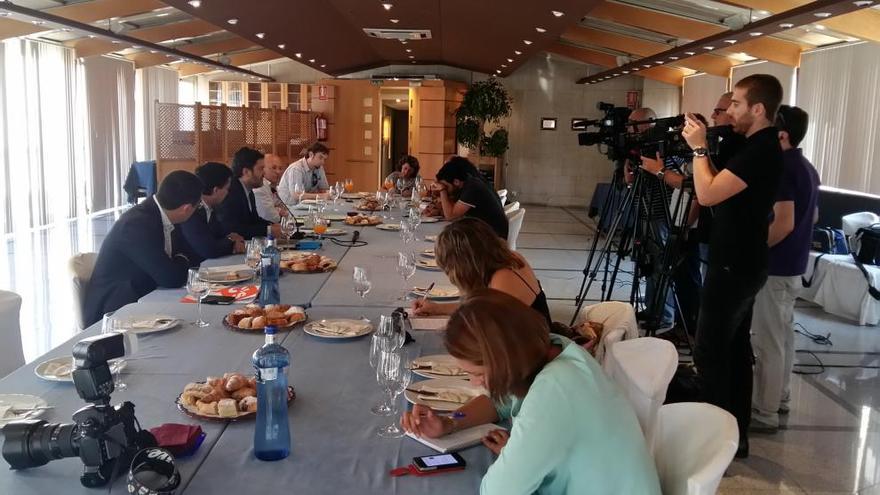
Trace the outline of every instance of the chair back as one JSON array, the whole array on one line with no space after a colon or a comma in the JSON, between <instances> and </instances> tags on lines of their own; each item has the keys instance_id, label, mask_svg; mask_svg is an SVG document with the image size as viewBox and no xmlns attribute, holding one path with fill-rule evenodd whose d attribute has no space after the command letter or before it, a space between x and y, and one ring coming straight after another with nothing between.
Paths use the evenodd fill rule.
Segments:
<instances>
[{"instance_id":1,"label":"chair back","mask_svg":"<svg viewBox=\"0 0 880 495\"><path fill-rule=\"evenodd\" d=\"M21 296L13 292L0 290L0 319L3 323L0 327L0 379L25 364L23 353L20 322L20 311L22 303Z\"/></svg>"},{"instance_id":2,"label":"chair back","mask_svg":"<svg viewBox=\"0 0 880 495\"><path fill-rule=\"evenodd\" d=\"M98 254L91 252L85 253L78 253L71 257L68 263L68 270L71 282L74 303L76 323L78 331L82 331L85 327L84 316L84 306L89 282L93 273Z\"/></svg>"},{"instance_id":3,"label":"chair back","mask_svg":"<svg viewBox=\"0 0 880 495\"><path fill-rule=\"evenodd\" d=\"M501 202L501 204L503 207L506 203L508 194L508 190L506 189L502 189L497 191L497 193Z\"/></svg>"},{"instance_id":4,"label":"chair back","mask_svg":"<svg viewBox=\"0 0 880 495\"><path fill-rule=\"evenodd\" d=\"M639 337L638 326L635 310L631 304L618 301L609 301L583 307L575 321L575 326L587 322L601 323L603 327L601 338L595 349L594 356L600 364L604 363L607 349L616 342L634 339Z\"/></svg>"},{"instance_id":5,"label":"chair back","mask_svg":"<svg viewBox=\"0 0 880 495\"><path fill-rule=\"evenodd\" d=\"M664 405L659 410L652 451L661 485L662 493L666 495L711 495L716 493L723 475L733 459L738 447L739 435L736 419L728 412L712 404L684 402Z\"/></svg>"},{"instance_id":6,"label":"chair back","mask_svg":"<svg viewBox=\"0 0 880 495\"><path fill-rule=\"evenodd\" d=\"M520 208L506 215L507 216L509 225L507 241L510 249L515 251L517 248L517 239L521 229L526 211L524 208Z\"/></svg>"},{"instance_id":7,"label":"chair back","mask_svg":"<svg viewBox=\"0 0 880 495\"><path fill-rule=\"evenodd\" d=\"M652 337L646 337L616 342L608 348L604 364L604 370L618 385L633 407L650 449L659 409L664 403L668 386L678 366L678 354L674 345L668 341Z\"/></svg>"},{"instance_id":8,"label":"chair back","mask_svg":"<svg viewBox=\"0 0 880 495\"><path fill-rule=\"evenodd\" d=\"M520 207L520 202L516 201L515 202L508 204L505 205L504 208L506 214L512 213L514 211L518 210Z\"/></svg>"}]
</instances>

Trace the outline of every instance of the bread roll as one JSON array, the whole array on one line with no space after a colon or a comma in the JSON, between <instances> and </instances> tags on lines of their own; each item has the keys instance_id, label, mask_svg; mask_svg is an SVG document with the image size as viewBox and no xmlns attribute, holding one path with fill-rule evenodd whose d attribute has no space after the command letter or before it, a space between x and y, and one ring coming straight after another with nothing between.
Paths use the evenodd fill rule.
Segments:
<instances>
[{"instance_id":1,"label":"bread roll","mask_svg":"<svg viewBox=\"0 0 880 495\"><path fill-rule=\"evenodd\" d=\"M246 317L239 321L238 326L238 328L246 329L250 329L252 326L252 322L253 318L249 317Z\"/></svg>"},{"instance_id":2,"label":"bread roll","mask_svg":"<svg viewBox=\"0 0 880 495\"><path fill-rule=\"evenodd\" d=\"M232 418L238 415L237 401L230 399L222 399L217 404L217 412L220 417Z\"/></svg>"},{"instance_id":3,"label":"bread roll","mask_svg":"<svg viewBox=\"0 0 880 495\"><path fill-rule=\"evenodd\" d=\"M245 378L239 374L233 374L226 380L225 388L227 392L234 392L246 386L247 382Z\"/></svg>"},{"instance_id":4,"label":"bread roll","mask_svg":"<svg viewBox=\"0 0 880 495\"><path fill-rule=\"evenodd\" d=\"M267 318L264 316L258 316L253 319L251 323L251 329L264 329L267 323Z\"/></svg>"},{"instance_id":5,"label":"bread roll","mask_svg":"<svg viewBox=\"0 0 880 495\"><path fill-rule=\"evenodd\" d=\"M195 392L189 391L184 391L181 397L181 402L186 406L195 406L196 403L201 397L196 396Z\"/></svg>"},{"instance_id":6,"label":"bread roll","mask_svg":"<svg viewBox=\"0 0 880 495\"><path fill-rule=\"evenodd\" d=\"M286 327L290 324L287 317L282 316L278 318L267 318L267 325L273 325L277 327Z\"/></svg>"},{"instance_id":7,"label":"bread roll","mask_svg":"<svg viewBox=\"0 0 880 495\"><path fill-rule=\"evenodd\" d=\"M304 314L304 309L301 307L295 306L291 306L283 313L287 316L289 316L295 314Z\"/></svg>"},{"instance_id":8,"label":"bread roll","mask_svg":"<svg viewBox=\"0 0 880 495\"><path fill-rule=\"evenodd\" d=\"M250 396L244 398L239 401L238 405L241 412L256 412L257 408L257 398L254 396Z\"/></svg>"},{"instance_id":9,"label":"bread roll","mask_svg":"<svg viewBox=\"0 0 880 495\"><path fill-rule=\"evenodd\" d=\"M233 399L239 400L251 396L256 397L256 389L247 386L234 391L231 395Z\"/></svg>"},{"instance_id":10,"label":"bread roll","mask_svg":"<svg viewBox=\"0 0 880 495\"><path fill-rule=\"evenodd\" d=\"M272 319L284 318L285 317L284 312L276 309L271 310L273 311L267 311L265 315L264 315L267 319L271 320Z\"/></svg>"},{"instance_id":11,"label":"bread roll","mask_svg":"<svg viewBox=\"0 0 880 495\"><path fill-rule=\"evenodd\" d=\"M200 387L204 390L209 387L213 389L223 385L224 381L224 377L212 377L208 376L205 383L206 387ZM209 392L212 390L205 390Z\"/></svg>"}]
</instances>

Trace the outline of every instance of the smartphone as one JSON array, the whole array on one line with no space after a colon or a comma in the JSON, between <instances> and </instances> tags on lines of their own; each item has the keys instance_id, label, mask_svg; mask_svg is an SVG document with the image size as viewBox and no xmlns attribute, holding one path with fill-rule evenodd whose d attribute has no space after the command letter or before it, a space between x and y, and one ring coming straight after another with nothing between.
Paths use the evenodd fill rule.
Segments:
<instances>
[{"instance_id":1,"label":"smartphone","mask_svg":"<svg viewBox=\"0 0 880 495\"><path fill-rule=\"evenodd\" d=\"M235 301L235 297L231 296L210 295L206 296L201 300L205 304L231 305Z\"/></svg>"},{"instance_id":2,"label":"smartphone","mask_svg":"<svg viewBox=\"0 0 880 495\"><path fill-rule=\"evenodd\" d=\"M464 469L466 466L466 461L457 453L449 453L429 456L413 457L413 463L420 472Z\"/></svg>"}]
</instances>

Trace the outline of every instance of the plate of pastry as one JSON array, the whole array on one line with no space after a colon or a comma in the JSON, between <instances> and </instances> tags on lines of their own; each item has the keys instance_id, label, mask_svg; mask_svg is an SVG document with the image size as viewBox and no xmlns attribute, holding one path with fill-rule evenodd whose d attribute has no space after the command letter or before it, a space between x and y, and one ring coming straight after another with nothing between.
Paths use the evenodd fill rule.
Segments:
<instances>
[{"instance_id":1,"label":"plate of pastry","mask_svg":"<svg viewBox=\"0 0 880 495\"><path fill-rule=\"evenodd\" d=\"M177 407L183 413L195 418L219 421L231 421L254 418L256 414L257 406L256 378L236 373L227 373L220 377L209 377L203 382L189 382L176 400ZM294 388L288 386L288 402L292 402L295 397Z\"/></svg>"},{"instance_id":2,"label":"plate of pastry","mask_svg":"<svg viewBox=\"0 0 880 495\"><path fill-rule=\"evenodd\" d=\"M455 411L472 399L481 395L488 395L485 389L473 385L468 381L460 378L447 376L440 378L434 378L414 383L405 392L405 397L409 403L424 405L438 411Z\"/></svg>"},{"instance_id":3,"label":"plate of pastry","mask_svg":"<svg viewBox=\"0 0 880 495\"><path fill-rule=\"evenodd\" d=\"M360 226L373 226L378 225L383 223L382 217L375 215L366 215L358 214L353 216L346 216L344 222L349 225Z\"/></svg>"},{"instance_id":4,"label":"plate of pastry","mask_svg":"<svg viewBox=\"0 0 880 495\"><path fill-rule=\"evenodd\" d=\"M280 330L289 330L298 324L307 320L307 315L302 307L283 304L261 306L257 304L251 304L236 310L224 317L223 322L229 329L245 332L261 332L269 325L274 325Z\"/></svg>"},{"instance_id":5,"label":"plate of pastry","mask_svg":"<svg viewBox=\"0 0 880 495\"><path fill-rule=\"evenodd\" d=\"M363 211L376 211L381 209L381 205L379 201L374 197L369 197L363 199L357 204L356 209Z\"/></svg>"},{"instance_id":6,"label":"plate of pastry","mask_svg":"<svg viewBox=\"0 0 880 495\"><path fill-rule=\"evenodd\" d=\"M251 279L254 275L254 270L247 265L230 265L226 266L210 267L205 269L206 275L205 282L214 283L229 284L243 282Z\"/></svg>"},{"instance_id":7,"label":"plate of pastry","mask_svg":"<svg viewBox=\"0 0 880 495\"><path fill-rule=\"evenodd\" d=\"M321 273L331 271L337 267L337 262L331 258L312 252L293 252L289 253L285 253L280 263L281 269L287 271L295 273Z\"/></svg>"}]
</instances>

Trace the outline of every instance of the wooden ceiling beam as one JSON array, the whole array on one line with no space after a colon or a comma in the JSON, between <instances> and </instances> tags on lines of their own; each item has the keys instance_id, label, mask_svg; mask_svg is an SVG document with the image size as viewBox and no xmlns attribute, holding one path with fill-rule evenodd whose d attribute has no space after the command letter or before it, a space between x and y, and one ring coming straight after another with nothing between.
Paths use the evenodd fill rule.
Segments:
<instances>
[{"instance_id":1,"label":"wooden ceiling beam","mask_svg":"<svg viewBox=\"0 0 880 495\"><path fill-rule=\"evenodd\" d=\"M584 43L599 46L634 55L638 58L653 55L669 49L669 45L654 42L608 32L580 27L572 27L563 32L562 39L577 43ZM681 63L669 64L724 77L729 77L731 67L739 63L726 57L705 54L692 57Z\"/></svg>"},{"instance_id":2,"label":"wooden ceiling beam","mask_svg":"<svg viewBox=\"0 0 880 495\"><path fill-rule=\"evenodd\" d=\"M236 66L242 66L276 59L285 57L269 49L259 49L230 55L230 64ZM176 64L180 77L185 77L216 70L216 68L188 63Z\"/></svg>"},{"instance_id":3,"label":"wooden ceiling beam","mask_svg":"<svg viewBox=\"0 0 880 495\"><path fill-rule=\"evenodd\" d=\"M710 23L623 4L613 3L606 1L591 11L589 17L647 30L660 34L690 40L700 39L727 31L725 27ZM770 37L763 37L738 44L737 48L719 50L715 53L731 54L738 52L744 52L752 57L798 67L801 48L798 44Z\"/></svg>"},{"instance_id":4,"label":"wooden ceiling beam","mask_svg":"<svg viewBox=\"0 0 880 495\"><path fill-rule=\"evenodd\" d=\"M177 47L181 51L195 55L202 56L208 56L249 49L259 47L248 40L238 37L229 39L189 45L185 45ZM140 68L163 64L168 62L168 58L164 54L158 53L154 54L147 51L142 51L136 53L125 55L127 59L134 61L136 68Z\"/></svg>"},{"instance_id":5,"label":"wooden ceiling beam","mask_svg":"<svg viewBox=\"0 0 880 495\"><path fill-rule=\"evenodd\" d=\"M549 52L582 62L607 68L617 67L616 58L612 55L585 48L577 47L561 43L554 43L546 49ZM678 86L682 85L683 77L693 72L677 68L669 67L657 67L649 70L641 71L632 74L647 78Z\"/></svg>"},{"instance_id":6,"label":"wooden ceiling beam","mask_svg":"<svg viewBox=\"0 0 880 495\"><path fill-rule=\"evenodd\" d=\"M817 23L842 34L862 39L867 41L880 42L880 11L869 8L824 20L817 19ZM775 14L808 4L810 0L719 0L723 3L745 8L765 10Z\"/></svg>"},{"instance_id":7,"label":"wooden ceiling beam","mask_svg":"<svg viewBox=\"0 0 880 495\"><path fill-rule=\"evenodd\" d=\"M157 43L175 39L194 37L208 34L222 30L211 24L201 20L190 20L124 32L127 35L142 40ZM105 54L120 50L120 44L115 44L108 40L99 38L81 38L64 43L75 49L78 57L86 57Z\"/></svg>"},{"instance_id":8,"label":"wooden ceiling beam","mask_svg":"<svg viewBox=\"0 0 880 495\"><path fill-rule=\"evenodd\" d=\"M84 23L92 23L114 17L126 17L166 7L164 3L158 0L94 0L46 9L46 12L62 17ZM0 40L20 36L24 36L44 31L45 29L27 22L4 18L0 20Z\"/></svg>"}]
</instances>

